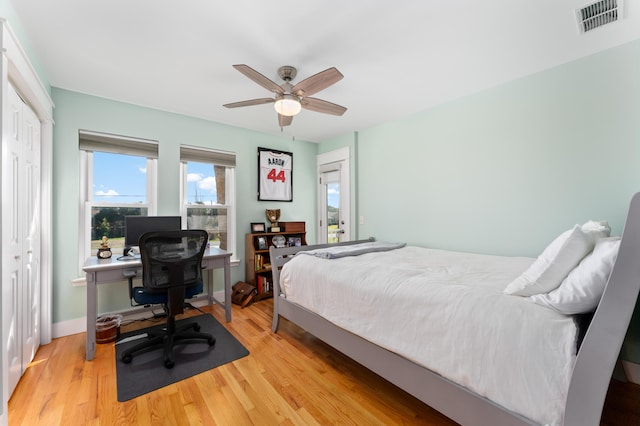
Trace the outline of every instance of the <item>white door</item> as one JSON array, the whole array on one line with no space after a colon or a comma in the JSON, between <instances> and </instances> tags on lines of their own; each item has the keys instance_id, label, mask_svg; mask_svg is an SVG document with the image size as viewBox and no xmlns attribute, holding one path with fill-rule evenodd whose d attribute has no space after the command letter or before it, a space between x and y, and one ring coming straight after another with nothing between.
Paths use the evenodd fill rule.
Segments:
<instances>
[{"instance_id":1,"label":"white door","mask_svg":"<svg viewBox=\"0 0 640 426\"><path fill-rule=\"evenodd\" d=\"M23 279L22 256L22 221L20 196L23 192L21 173L22 151L21 143L22 121L22 102L13 87L9 84L8 98L9 110L5 116L6 142L8 150L5 155L3 167L3 192L7 200L12 200L7 204L3 203L3 216L6 220L3 225L3 237L6 241L4 246L8 251L3 260L3 273L7 279L3 281L3 286L9 285L8 289L3 289L3 296L8 298L11 308L4 314L3 319L8 333L4 335L7 340L7 358L9 371L8 376L9 385L8 394L12 393L22 373L22 359L20 329L21 320L20 315L21 284Z\"/></svg>"},{"instance_id":2,"label":"white door","mask_svg":"<svg viewBox=\"0 0 640 426\"><path fill-rule=\"evenodd\" d=\"M318 156L318 215L319 219L318 228L318 243L335 243L347 241L351 239L350 225L349 164L348 149L344 149Z\"/></svg>"},{"instance_id":3,"label":"white door","mask_svg":"<svg viewBox=\"0 0 640 426\"><path fill-rule=\"evenodd\" d=\"M35 114L27 105L23 104L23 140L24 174L25 178L24 190L23 255L23 286L22 291L24 311L22 317L22 371L24 372L31 361L34 357L40 341L40 297L41 293L40 266L40 225L41 221L40 214L41 210L40 203L41 168L40 161L40 123Z\"/></svg>"},{"instance_id":4,"label":"white door","mask_svg":"<svg viewBox=\"0 0 640 426\"><path fill-rule=\"evenodd\" d=\"M3 225L4 246L9 250L3 260L4 278L3 286L9 284L9 289L3 289L3 297L10 299L10 310L2 315L8 333L4 335L7 340L7 356L9 372L8 383L8 395L12 393L20 378L35 354L40 342L39 329L40 301L40 174L40 124L35 115L21 99L10 84L8 92L9 113L4 117L7 131L6 143L8 148L3 166L3 194L10 202L3 205L3 218L7 219Z\"/></svg>"}]
</instances>

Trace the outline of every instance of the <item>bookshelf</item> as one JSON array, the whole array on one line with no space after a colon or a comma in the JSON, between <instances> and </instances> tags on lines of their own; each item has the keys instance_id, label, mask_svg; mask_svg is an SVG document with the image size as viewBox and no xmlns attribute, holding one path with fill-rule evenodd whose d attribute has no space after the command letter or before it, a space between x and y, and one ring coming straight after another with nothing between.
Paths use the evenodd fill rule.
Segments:
<instances>
[{"instance_id":1,"label":"bookshelf","mask_svg":"<svg viewBox=\"0 0 640 426\"><path fill-rule=\"evenodd\" d=\"M281 231L276 233L265 232L261 233L250 233L246 234L245 247L246 254L245 259L245 282L255 285L258 290L256 301L266 298L272 297L272 277L269 251L269 247L278 243L286 245L307 245L306 240L306 229L305 222L279 222Z\"/></svg>"}]
</instances>

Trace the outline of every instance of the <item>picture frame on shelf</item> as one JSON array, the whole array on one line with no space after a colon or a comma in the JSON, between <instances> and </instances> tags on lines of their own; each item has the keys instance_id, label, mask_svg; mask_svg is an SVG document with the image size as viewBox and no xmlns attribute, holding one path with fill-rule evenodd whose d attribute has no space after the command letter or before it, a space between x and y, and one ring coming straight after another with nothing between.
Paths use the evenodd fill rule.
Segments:
<instances>
[{"instance_id":1,"label":"picture frame on shelf","mask_svg":"<svg viewBox=\"0 0 640 426\"><path fill-rule=\"evenodd\" d=\"M301 238L299 237L288 237L287 246L292 247L297 247L301 246Z\"/></svg>"},{"instance_id":2,"label":"picture frame on shelf","mask_svg":"<svg viewBox=\"0 0 640 426\"><path fill-rule=\"evenodd\" d=\"M266 250L267 248L267 242L265 237L259 237L257 238L258 248L260 250Z\"/></svg>"},{"instance_id":3,"label":"picture frame on shelf","mask_svg":"<svg viewBox=\"0 0 640 426\"><path fill-rule=\"evenodd\" d=\"M255 222L253 223L251 223L251 233L262 233L266 232L265 222Z\"/></svg>"}]
</instances>

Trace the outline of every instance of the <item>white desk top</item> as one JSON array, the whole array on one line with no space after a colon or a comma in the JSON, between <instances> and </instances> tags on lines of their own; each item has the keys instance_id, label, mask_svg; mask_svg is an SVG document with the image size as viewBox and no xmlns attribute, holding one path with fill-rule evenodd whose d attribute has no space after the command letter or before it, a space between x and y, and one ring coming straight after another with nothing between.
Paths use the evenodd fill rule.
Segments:
<instances>
[{"instance_id":1,"label":"white desk top","mask_svg":"<svg viewBox=\"0 0 640 426\"><path fill-rule=\"evenodd\" d=\"M141 267L141 259L139 258L128 260L117 260L118 256L115 255L108 259L100 259L95 256L92 256L86 259L83 269L86 272L93 272L110 270L114 269L137 268ZM232 253L215 247L208 247L204 253L203 260L207 260L219 258L231 257Z\"/></svg>"}]
</instances>

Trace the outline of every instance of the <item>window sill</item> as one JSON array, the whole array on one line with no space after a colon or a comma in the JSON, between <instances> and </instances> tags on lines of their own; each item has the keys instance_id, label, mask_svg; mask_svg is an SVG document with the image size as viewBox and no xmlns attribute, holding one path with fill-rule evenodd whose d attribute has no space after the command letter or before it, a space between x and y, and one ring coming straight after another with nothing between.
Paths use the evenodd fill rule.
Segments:
<instances>
[{"instance_id":1,"label":"window sill","mask_svg":"<svg viewBox=\"0 0 640 426\"><path fill-rule=\"evenodd\" d=\"M86 287L86 277L79 277L75 279L70 280L72 281L71 282L72 286L77 287Z\"/></svg>"}]
</instances>

